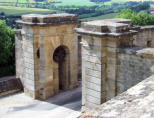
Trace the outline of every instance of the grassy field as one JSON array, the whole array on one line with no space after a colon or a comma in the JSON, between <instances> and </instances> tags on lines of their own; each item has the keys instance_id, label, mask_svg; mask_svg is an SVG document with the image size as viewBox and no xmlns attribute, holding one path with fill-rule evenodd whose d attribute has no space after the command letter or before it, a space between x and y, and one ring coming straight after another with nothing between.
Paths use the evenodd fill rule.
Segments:
<instances>
[{"instance_id":1,"label":"grassy field","mask_svg":"<svg viewBox=\"0 0 154 118\"><path fill-rule=\"evenodd\" d=\"M0 6L0 12L5 12L6 15L19 15L31 13L37 13L42 14L40 13L45 14L46 14L54 12L53 10L45 9L31 8L26 8L16 7L4 6Z\"/></svg>"},{"instance_id":2,"label":"grassy field","mask_svg":"<svg viewBox=\"0 0 154 118\"><path fill-rule=\"evenodd\" d=\"M17 0L0 0L0 2L17 2ZM27 3L27 1L25 0L18 0L19 3Z\"/></svg>"},{"instance_id":3,"label":"grassy field","mask_svg":"<svg viewBox=\"0 0 154 118\"><path fill-rule=\"evenodd\" d=\"M88 6L92 6L97 4L93 2L90 2L90 0L57 0L62 2L63 3L59 3L55 5L65 5L63 6L68 5L82 6L86 6L84 5Z\"/></svg>"},{"instance_id":4,"label":"grassy field","mask_svg":"<svg viewBox=\"0 0 154 118\"><path fill-rule=\"evenodd\" d=\"M98 4L96 5L100 4L100 5L104 3L98 3L90 2L90 0L48 0L49 2L54 1L59 1L62 3L58 3L54 4L56 5L60 6L58 5L63 6L69 5L82 6L92 6ZM18 1L18 3L27 3L27 1L31 2L29 3L34 3L35 1L36 0L0 0L0 2L15 2L16 3ZM122 3L120 2L134 1L142 1L142 0L111 0L111 2L106 2L103 4L108 5L109 5L113 2L117 2L120 3L118 2ZM143 1L147 1L148 0L144 0ZM154 1L154 0L151 0L153 1Z\"/></svg>"},{"instance_id":5,"label":"grassy field","mask_svg":"<svg viewBox=\"0 0 154 118\"><path fill-rule=\"evenodd\" d=\"M98 4L104 4L102 3L98 3L90 2L90 0L57 0L63 2L56 5L70 5L83 6L92 6ZM129 0L111 0L111 2L105 2L105 5L108 5L112 3L113 2L122 2L131 1Z\"/></svg>"},{"instance_id":6,"label":"grassy field","mask_svg":"<svg viewBox=\"0 0 154 118\"><path fill-rule=\"evenodd\" d=\"M59 1L62 3L58 3L54 4L56 5L60 6L58 5L63 6L68 5L83 6L92 6L98 4L103 4L103 3L98 3L90 2L90 0L47 0L50 1ZM18 3L27 3L27 0L4 0L0 0L0 2L17 2L18 1ZM105 4L107 5L111 4L111 2L120 2L131 1L129 0L113 0L110 2L106 2ZM35 0L29 0L30 3L34 3Z\"/></svg>"},{"instance_id":7,"label":"grassy field","mask_svg":"<svg viewBox=\"0 0 154 118\"><path fill-rule=\"evenodd\" d=\"M118 14L116 13L113 13L109 14L103 15L96 17L92 17L83 19L83 20L88 21L95 20L108 19L113 18Z\"/></svg>"}]
</instances>

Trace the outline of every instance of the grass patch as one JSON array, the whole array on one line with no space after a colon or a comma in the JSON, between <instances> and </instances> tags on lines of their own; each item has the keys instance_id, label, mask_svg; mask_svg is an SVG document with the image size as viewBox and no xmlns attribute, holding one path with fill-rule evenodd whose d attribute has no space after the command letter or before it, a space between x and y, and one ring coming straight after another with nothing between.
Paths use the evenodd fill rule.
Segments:
<instances>
[{"instance_id":1,"label":"grass patch","mask_svg":"<svg viewBox=\"0 0 154 118\"><path fill-rule=\"evenodd\" d=\"M15 2L16 3L18 1L18 3L27 3L27 0L4 0L0 0L0 2ZM30 4L33 0L29 0Z\"/></svg>"},{"instance_id":2,"label":"grass patch","mask_svg":"<svg viewBox=\"0 0 154 118\"><path fill-rule=\"evenodd\" d=\"M73 5L78 6L92 6L97 4L93 2L90 2L90 0L57 0L61 2L62 3L57 3L54 5L67 6Z\"/></svg>"},{"instance_id":3,"label":"grass patch","mask_svg":"<svg viewBox=\"0 0 154 118\"><path fill-rule=\"evenodd\" d=\"M41 14L48 14L56 11L47 9L31 8L23 8L19 7L5 6L0 6L0 12L3 12L7 15L16 15L14 16L20 15L32 13L35 13L38 14L36 13Z\"/></svg>"},{"instance_id":4,"label":"grass patch","mask_svg":"<svg viewBox=\"0 0 154 118\"><path fill-rule=\"evenodd\" d=\"M107 19L113 18L118 14L116 13L111 13L109 14L103 15L95 17L86 18L83 20L88 20L88 21L92 20L96 20Z\"/></svg>"}]
</instances>

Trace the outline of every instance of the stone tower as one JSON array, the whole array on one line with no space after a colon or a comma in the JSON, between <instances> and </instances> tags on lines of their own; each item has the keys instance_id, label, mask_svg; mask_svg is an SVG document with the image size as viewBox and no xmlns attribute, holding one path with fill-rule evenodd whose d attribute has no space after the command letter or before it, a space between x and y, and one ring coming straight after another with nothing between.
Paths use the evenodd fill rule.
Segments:
<instances>
[{"instance_id":1,"label":"stone tower","mask_svg":"<svg viewBox=\"0 0 154 118\"><path fill-rule=\"evenodd\" d=\"M46 99L56 94L61 90L65 90L73 88L78 85L77 77L78 71L77 65L78 67L78 48L77 35L72 31L78 24L78 20L76 15L68 14L62 14L42 15L30 14L28 15L23 15L21 21L16 21L22 25L22 30L15 31L16 35L16 76L20 78L24 87L24 92L31 97L36 98Z\"/></svg>"}]
</instances>

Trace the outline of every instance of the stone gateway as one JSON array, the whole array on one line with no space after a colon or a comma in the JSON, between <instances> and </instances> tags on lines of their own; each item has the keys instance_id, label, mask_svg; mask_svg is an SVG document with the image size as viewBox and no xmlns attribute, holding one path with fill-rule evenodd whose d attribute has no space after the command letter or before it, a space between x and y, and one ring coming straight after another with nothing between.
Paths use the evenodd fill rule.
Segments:
<instances>
[{"instance_id":1,"label":"stone gateway","mask_svg":"<svg viewBox=\"0 0 154 118\"><path fill-rule=\"evenodd\" d=\"M34 98L46 99L56 94L61 90L68 90L77 87L78 83L78 75L82 72L82 108L95 108L114 97L140 82L148 77L152 74L150 69L154 63L154 58L153 49L146 47L154 47L153 31L154 27L137 27L132 25L132 21L128 19L111 19L83 22L81 23L81 27L77 28L79 22L76 15L70 14L63 14L41 15L31 14L29 15L23 15L22 20L16 21L22 25L22 29L15 31L16 35L16 74L17 78L20 78L24 87L24 92L28 95ZM140 39L144 42L137 43ZM149 35L142 36L144 33ZM82 70L80 67L82 64ZM82 46L79 45L79 41L80 43Z\"/></svg>"}]
</instances>

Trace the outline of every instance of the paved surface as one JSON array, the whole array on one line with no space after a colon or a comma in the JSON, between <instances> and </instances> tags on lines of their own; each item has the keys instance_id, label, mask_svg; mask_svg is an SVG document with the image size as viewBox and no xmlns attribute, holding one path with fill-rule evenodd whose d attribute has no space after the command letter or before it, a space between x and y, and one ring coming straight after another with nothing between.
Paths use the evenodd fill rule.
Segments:
<instances>
[{"instance_id":1,"label":"paved surface","mask_svg":"<svg viewBox=\"0 0 154 118\"><path fill-rule=\"evenodd\" d=\"M81 86L75 89L63 92L51 98L46 101L34 100L23 94L25 93L19 93L1 98L0 99L0 118L77 118L79 115L80 117L81 101Z\"/></svg>"}]
</instances>

